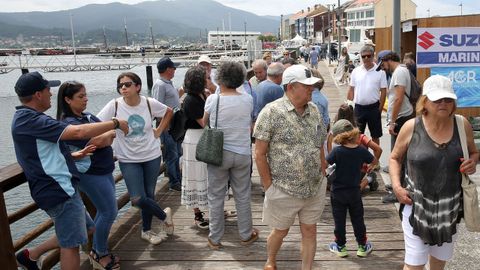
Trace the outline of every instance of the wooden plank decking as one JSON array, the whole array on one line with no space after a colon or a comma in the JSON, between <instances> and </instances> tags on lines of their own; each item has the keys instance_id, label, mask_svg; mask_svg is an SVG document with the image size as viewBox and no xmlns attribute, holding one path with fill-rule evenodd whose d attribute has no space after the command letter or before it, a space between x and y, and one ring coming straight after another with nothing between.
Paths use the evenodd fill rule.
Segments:
<instances>
[{"instance_id":1,"label":"wooden plank decking","mask_svg":"<svg viewBox=\"0 0 480 270\"><path fill-rule=\"evenodd\" d=\"M225 233L221 243L226 247L220 251L212 251L207 246L208 231L197 229L193 224L193 213L180 204L180 192L170 192L163 184L157 194L157 199L163 207L170 206L174 212L175 234L170 237L165 237L163 242L155 247L140 239L141 222L138 209L131 209L116 222L112 231L110 243L114 253L120 256L122 269L262 269L266 256L266 239L269 233L269 228L261 221L263 199L258 175L255 170L253 178L252 195L252 209L254 226L260 230L260 239L251 246L244 247L239 244L238 234L236 224L236 218L227 218ZM374 244L374 250L368 258L356 258L356 245L351 225L347 221L347 246L349 250L350 256L342 259L329 252L327 246L333 239L333 220L328 197L322 217L322 222L318 225L317 244L317 250L315 258L315 269L401 269L404 254L403 249L403 236L397 212L393 204L382 204L380 198L385 194L382 182L379 191L366 193L364 197L365 217L369 240ZM300 265L300 244L301 236L297 222L291 229L278 255L278 269L298 269ZM91 269L86 256L82 255L82 269ZM234 209L234 198L225 202L226 209ZM159 231L159 222L154 219L153 229Z\"/></svg>"},{"instance_id":2,"label":"wooden plank decking","mask_svg":"<svg viewBox=\"0 0 480 270\"><path fill-rule=\"evenodd\" d=\"M163 207L170 206L174 213L175 234L155 247L140 239L141 222L138 209L131 209L114 224L110 239L110 246L115 254L121 257L121 269L207 269L211 270L228 269L262 269L267 257L266 252L266 240L270 230L261 220L263 200L259 176L254 166L252 193L252 209L254 226L260 230L260 239L249 247L240 246L235 218L228 218L222 244L226 247L220 251L211 251L207 245L208 231L198 230L193 223L193 212L180 205L180 193L168 191L164 184L168 180L163 180L158 186L157 200ZM333 233L334 226L328 194L321 222L318 226L316 255L314 269L364 269L387 270L402 269L403 265L404 249L403 235L399 218L394 204L383 204L380 197L386 194L379 172L377 173L380 185L378 191L366 193L363 199L368 237L374 246L374 251L366 258L357 258L356 253L356 244L351 225L347 219L347 247L349 251L349 258L339 258L330 252L327 246L334 238ZM301 236L297 221L285 239L277 258L278 269L299 269L301 264L300 259L300 244ZM340 88L335 85L325 62L321 62L319 69L325 80L323 91L329 100L329 111L332 119L346 95L346 87ZM91 269L86 256L82 255L82 269ZM225 202L225 209L234 209L234 198ZM154 231L159 231L159 222L154 219L153 226Z\"/></svg>"}]
</instances>

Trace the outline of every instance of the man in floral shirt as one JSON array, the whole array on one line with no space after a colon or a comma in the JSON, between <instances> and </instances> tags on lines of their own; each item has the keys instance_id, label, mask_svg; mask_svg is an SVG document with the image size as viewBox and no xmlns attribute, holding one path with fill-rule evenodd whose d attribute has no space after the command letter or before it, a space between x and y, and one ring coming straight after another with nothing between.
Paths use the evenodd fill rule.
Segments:
<instances>
[{"instance_id":1,"label":"man in floral shirt","mask_svg":"<svg viewBox=\"0 0 480 270\"><path fill-rule=\"evenodd\" d=\"M309 69L301 65L293 65L285 70L282 77L282 83L285 92L285 96L266 105L258 117L254 131L256 142L255 154L257 166L265 192L265 199L263 209L263 220L272 227L272 231L267 240L267 248L268 258L264 269L276 269L276 255L281 246L283 240L298 215L302 236L302 269L311 269L316 249L316 225L320 220L324 205L326 182L322 172L323 151L322 147L326 137L326 128L323 123L321 115L315 104L311 102L313 85L320 80L312 76Z\"/></svg>"}]
</instances>

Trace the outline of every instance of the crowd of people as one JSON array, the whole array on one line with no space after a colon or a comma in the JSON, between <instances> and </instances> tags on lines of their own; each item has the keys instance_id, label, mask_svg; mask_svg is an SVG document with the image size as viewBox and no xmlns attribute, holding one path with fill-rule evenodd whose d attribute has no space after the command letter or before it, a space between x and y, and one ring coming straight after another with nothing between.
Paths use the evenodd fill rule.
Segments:
<instances>
[{"instance_id":1,"label":"crowd of people","mask_svg":"<svg viewBox=\"0 0 480 270\"><path fill-rule=\"evenodd\" d=\"M178 64L165 56L156 63L159 76L152 89L152 97L141 95L142 81L137 74L130 72L121 73L116 80L118 96L109 102L96 116L86 111L88 99L85 84L74 81L48 81L38 72L23 73L14 87L20 101L12 123L12 132L17 160L24 170L34 202L54 220L56 235L39 245L16 253L18 264L27 269L38 269L37 259L46 252L59 246L61 269L79 269L79 246L86 243L89 235L94 237L89 257L94 269L120 269L122 260L108 249L107 239L117 214L113 173L115 155L125 181L132 205L141 210L142 226L140 238L155 246L174 233L173 211L154 199L162 157L166 165L170 192L180 192L181 204L193 211L193 224L201 230L208 230L207 246L213 250L221 250L226 217L236 216L240 245L247 246L260 239L259 230L253 227L251 203L252 147L264 194L262 220L272 228L267 238L265 270L277 269L277 254L297 217L300 225L302 269L312 269L317 245L317 225L321 220L328 186L334 223L334 240L327 248L339 257L349 256L346 246L346 218L349 213L357 245L356 256L367 257L374 248L367 236L362 199L363 189L376 190L379 185L375 177L382 151L379 139L383 135L381 114L388 95L387 120L392 143L389 170L392 182L389 201L398 200L401 204L402 225L405 237L405 269L421 269L428 262L431 269L441 269L452 256L458 223L463 214L461 207L461 173L473 174L480 155L473 142L472 127L464 120L470 158L463 158L454 112L456 96L448 78L436 75L425 80L423 94L417 104L410 104L412 59L408 57L408 68L401 64L397 53L388 50L378 53L376 62L374 46L365 45L360 51L362 64L350 70L347 47L343 49L339 58L340 81L348 84L347 103L341 105L332 124L328 112L328 100L323 93L324 80L318 69L321 54L313 48L304 56L305 65L299 64L285 51L283 60L275 63L269 53L252 63L253 76L248 79L245 65L235 62L224 62L216 69L212 69L212 61L205 55L200 57L197 65L187 70L181 91L172 82ZM196 149L205 127L213 126L224 133L221 165L207 164L196 159ZM168 132L175 111L183 110L186 134L180 140ZM51 107L51 87L59 86L56 119L43 113ZM94 220L86 213L79 191L86 194L97 210ZM225 198L231 188L237 211L225 210ZM160 231L153 231L154 216L160 225ZM364 134L368 128L371 139Z\"/></svg>"}]
</instances>

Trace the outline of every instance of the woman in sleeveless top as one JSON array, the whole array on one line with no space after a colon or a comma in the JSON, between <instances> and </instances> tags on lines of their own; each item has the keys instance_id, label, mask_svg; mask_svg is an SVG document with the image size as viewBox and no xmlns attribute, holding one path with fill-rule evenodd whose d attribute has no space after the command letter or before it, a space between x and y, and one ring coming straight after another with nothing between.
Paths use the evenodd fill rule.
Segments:
<instances>
[{"instance_id":1,"label":"woman in sleeveless top","mask_svg":"<svg viewBox=\"0 0 480 270\"><path fill-rule=\"evenodd\" d=\"M479 155L474 143L472 128L468 121L464 119L469 155L469 159L463 159L462 149L454 113L456 108L456 96L453 90L451 81L444 76L436 75L426 79L423 88L423 95L417 103L417 117L408 121L400 131L390 159L390 174L393 190L399 202L405 205L402 215L402 225L404 233L405 247L405 264L404 269L423 269L425 264L429 261L430 269L444 269L446 262L451 259L456 238L457 224L463 215L462 210L461 172L468 174L474 174ZM400 178L401 165L405 157L407 159L408 173L407 187L401 187Z\"/></svg>"}]
</instances>

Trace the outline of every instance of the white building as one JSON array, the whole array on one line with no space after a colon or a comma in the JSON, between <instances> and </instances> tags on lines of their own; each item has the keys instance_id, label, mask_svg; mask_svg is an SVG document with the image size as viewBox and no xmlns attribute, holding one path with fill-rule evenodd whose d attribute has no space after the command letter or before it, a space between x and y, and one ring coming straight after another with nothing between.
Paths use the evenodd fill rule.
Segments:
<instances>
[{"instance_id":1,"label":"white building","mask_svg":"<svg viewBox=\"0 0 480 270\"><path fill-rule=\"evenodd\" d=\"M375 24L375 0L365 0L361 1L357 1L353 3L347 8L344 10L347 15L347 26L344 28L347 30L347 34L349 38L350 46L350 51L356 51L360 49L366 39L366 30L374 28Z\"/></svg>"},{"instance_id":2,"label":"white building","mask_svg":"<svg viewBox=\"0 0 480 270\"><path fill-rule=\"evenodd\" d=\"M261 34L260 32L230 31L208 31L208 44L216 46L219 45L225 45L236 44L240 46L246 46L246 43L250 40L256 41Z\"/></svg>"}]
</instances>

